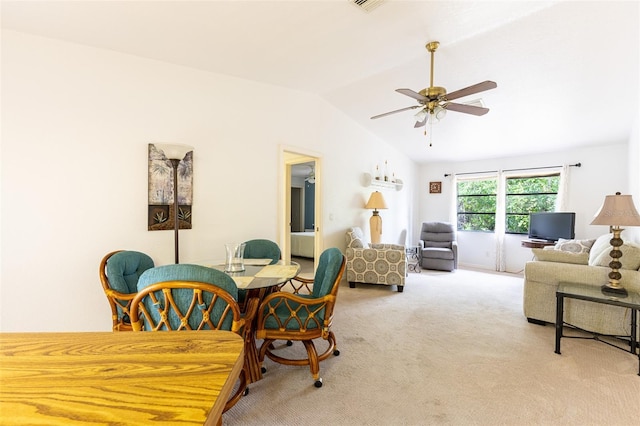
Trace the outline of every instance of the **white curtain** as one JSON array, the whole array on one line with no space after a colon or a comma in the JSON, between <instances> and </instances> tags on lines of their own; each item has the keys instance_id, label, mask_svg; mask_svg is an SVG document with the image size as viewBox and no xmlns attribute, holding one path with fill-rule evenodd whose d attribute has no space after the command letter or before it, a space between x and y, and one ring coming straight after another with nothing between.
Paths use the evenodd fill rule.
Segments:
<instances>
[{"instance_id":1,"label":"white curtain","mask_svg":"<svg viewBox=\"0 0 640 426\"><path fill-rule=\"evenodd\" d=\"M560 180L558 194L555 207L556 211L566 211L568 203L568 193L570 173L571 165L563 165L560 171Z\"/></svg>"},{"instance_id":2,"label":"white curtain","mask_svg":"<svg viewBox=\"0 0 640 426\"><path fill-rule=\"evenodd\" d=\"M496 270L501 272L506 270L505 259L505 255L504 238L506 226L506 205L505 201L506 185L506 178L504 177L505 173L503 171L499 171L497 175L497 194L496 205L495 228L494 232L496 252L496 264L495 266Z\"/></svg>"},{"instance_id":3,"label":"white curtain","mask_svg":"<svg viewBox=\"0 0 640 426\"><path fill-rule=\"evenodd\" d=\"M458 209L457 200L457 183L459 182L459 178L455 175L453 175L452 182L451 187L450 185L451 191L451 198L450 196L451 203L449 211L450 211L450 215L449 219L450 223L454 224L454 225L457 230L457 207Z\"/></svg>"}]
</instances>

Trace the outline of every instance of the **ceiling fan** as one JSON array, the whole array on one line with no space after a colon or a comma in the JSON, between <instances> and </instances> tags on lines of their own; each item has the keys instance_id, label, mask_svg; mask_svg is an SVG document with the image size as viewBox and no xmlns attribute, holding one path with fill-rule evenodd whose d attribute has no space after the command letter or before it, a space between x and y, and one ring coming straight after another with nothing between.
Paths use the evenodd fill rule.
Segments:
<instances>
[{"instance_id":1,"label":"ceiling fan","mask_svg":"<svg viewBox=\"0 0 640 426\"><path fill-rule=\"evenodd\" d=\"M434 41L426 44L426 49L431 53L430 87L417 92L407 88L396 89L396 92L400 93L415 99L418 101L418 105L410 106L371 117L371 119L375 119L411 109L422 108L415 116L416 118L415 128L424 127L429 118L431 123L432 121L442 119L448 110L479 116L489 113L489 109L479 105L477 101L473 103L453 103L452 101L469 95L496 88L497 84L492 81L485 81L447 94L445 87L437 87L433 85L434 55L440 42Z\"/></svg>"},{"instance_id":2,"label":"ceiling fan","mask_svg":"<svg viewBox=\"0 0 640 426\"><path fill-rule=\"evenodd\" d=\"M305 182L307 182L311 184L314 184L315 182L315 171L313 166L308 166L310 167L310 171L308 175L305 179Z\"/></svg>"}]
</instances>

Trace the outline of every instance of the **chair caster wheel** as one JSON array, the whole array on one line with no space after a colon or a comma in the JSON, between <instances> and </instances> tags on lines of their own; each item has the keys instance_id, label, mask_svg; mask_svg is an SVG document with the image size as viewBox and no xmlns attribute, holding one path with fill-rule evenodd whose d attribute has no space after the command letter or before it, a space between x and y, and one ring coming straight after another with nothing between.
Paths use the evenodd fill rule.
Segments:
<instances>
[{"instance_id":1,"label":"chair caster wheel","mask_svg":"<svg viewBox=\"0 0 640 426\"><path fill-rule=\"evenodd\" d=\"M340 355L340 351L336 349L337 350L334 350L333 354L334 356L338 356Z\"/></svg>"},{"instance_id":2,"label":"chair caster wheel","mask_svg":"<svg viewBox=\"0 0 640 426\"><path fill-rule=\"evenodd\" d=\"M287 340L286 345L288 346L292 346L293 342L291 340Z\"/></svg>"},{"instance_id":3,"label":"chair caster wheel","mask_svg":"<svg viewBox=\"0 0 640 426\"><path fill-rule=\"evenodd\" d=\"M249 393L249 389L250 388L246 387L243 393L243 396L247 396Z\"/></svg>"},{"instance_id":4,"label":"chair caster wheel","mask_svg":"<svg viewBox=\"0 0 640 426\"><path fill-rule=\"evenodd\" d=\"M264 373L262 374L266 373L267 370L266 367L261 367L261 373Z\"/></svg>"},{"instance_id":5,"label":"chair caster wheel","mask_svg":"<svg viewBox=\"0 0 640 426\"><path fill-rule=\"evenodd\" d=\"M322 379L321 377L320 379L316 380L314 384L315 387L318 388L322 387L323 384Z\"/></svg>"}]
</instances>

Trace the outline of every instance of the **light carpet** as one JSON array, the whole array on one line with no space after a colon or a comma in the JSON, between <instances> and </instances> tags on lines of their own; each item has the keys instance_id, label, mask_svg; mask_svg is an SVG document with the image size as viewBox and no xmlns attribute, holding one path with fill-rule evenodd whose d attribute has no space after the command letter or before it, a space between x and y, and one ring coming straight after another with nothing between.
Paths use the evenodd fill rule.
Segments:
<instances>
[{"instance_id":1,"label":"light carpet","mask_svg":"<svg viewBox=\"0 0 640 426\"><path fill-rule=\"evenodd\" d=\"M339 291L333 327L341 354L320 363L323 388L315 388L308 367L283 366L266 359L264 365L268 370L261 381L250 386L250 393L222 417L225 425L592 425L638 424L640 417L640 380L637 356L592 340L562 339L562 355L554 354L554 327L529 324L522 312L522 276L465 270L458 270L452 273L429 271L410 273L403 293L395 292L395 287L360 285L353 290L344 282ZM303 344L297 343L289 350L304 354Z\"/></svg>"}]
</instances>

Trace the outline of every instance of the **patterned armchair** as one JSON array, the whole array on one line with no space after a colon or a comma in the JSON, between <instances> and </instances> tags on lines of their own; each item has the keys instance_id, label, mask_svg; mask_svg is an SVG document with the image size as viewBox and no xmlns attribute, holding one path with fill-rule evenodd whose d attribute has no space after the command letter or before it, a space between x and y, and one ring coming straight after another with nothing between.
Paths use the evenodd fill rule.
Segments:
<instances>
[{"instance_id":1,"label":"patterned armchair","mask_svg":"<svg viewBox=\"0 0 640 426\"><path fill-rule=\"evenodd\" d=\"M346 234L347 247L346 252L347 266L346 264L347 278L350 288L355 288L356 283L391 285L396 285L398 292L402 292L404 287L407 267L405 247L401 245L389 244L370 244L369 248L364 247L362 230L356 226L348 230Z\"/></svg>"}]
</instances>

